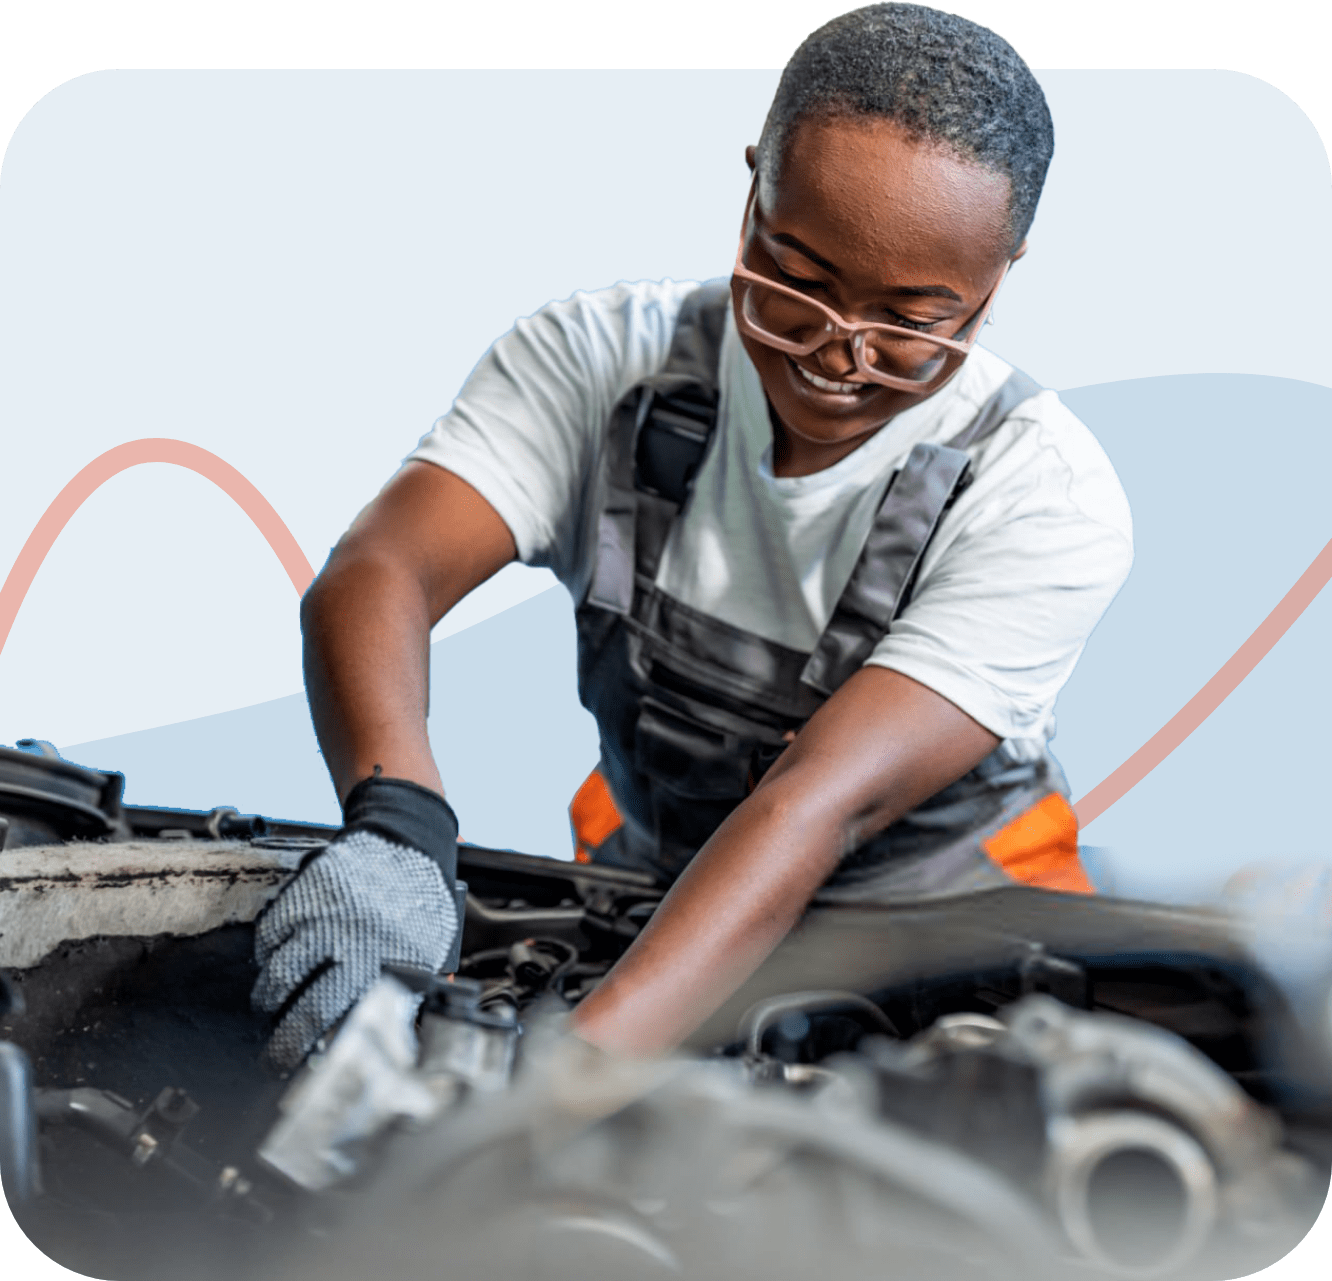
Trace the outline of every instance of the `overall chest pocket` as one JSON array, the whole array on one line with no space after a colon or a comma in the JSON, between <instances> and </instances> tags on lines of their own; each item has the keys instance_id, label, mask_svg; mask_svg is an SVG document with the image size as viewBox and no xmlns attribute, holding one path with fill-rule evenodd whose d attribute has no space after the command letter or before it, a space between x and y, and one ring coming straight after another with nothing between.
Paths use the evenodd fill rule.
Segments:
<instances>
[{"instance_id":1,"label":"overall chest pocket","mask_svg":"<svg viewBox=\"0 0 1332 1281\"><path fill-rule=\"evenodd\" d=\"M642 700L634 735L635 762L640 772L678 795L701 799L742 799L749 790L752 760L759 743L747 736L729 732L687 716L648 696Z\"/></svg>"}]
</instances>

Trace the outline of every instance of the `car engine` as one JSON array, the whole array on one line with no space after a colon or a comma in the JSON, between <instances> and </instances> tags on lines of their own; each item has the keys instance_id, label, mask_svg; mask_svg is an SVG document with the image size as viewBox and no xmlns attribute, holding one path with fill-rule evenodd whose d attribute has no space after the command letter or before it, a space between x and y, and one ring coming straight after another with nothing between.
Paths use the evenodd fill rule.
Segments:
<instances>
[{"instance_id":1,"label":"car engine","mask_svg":"<svg viewBox=\"0 0 1332 1281\"><path fill-rule=\"evenodd\" d=\"M124 806L120 778L70 764L38 743L0 753L0 1170L11 1209L39 1248L74 1271L121 1278L256 1276L271 1281L395 1278L809 1277L1228 1277L1256 1270L1285 1255L1318 1217L1332 1165L1332 968L1322 916L1231 907L1187 908L1013 888L881 908L819 903L744 988L669 1058L632 1062L600 1053L565 1032L565 1015L598 983L651 916L664 891L639 873L461 845L462 949L445 976L390 969L292 1080L269 1076L257 1062L267 1029L250 1010L252 920L333 829L248 815Z\"/></svg>"}]
</instances>

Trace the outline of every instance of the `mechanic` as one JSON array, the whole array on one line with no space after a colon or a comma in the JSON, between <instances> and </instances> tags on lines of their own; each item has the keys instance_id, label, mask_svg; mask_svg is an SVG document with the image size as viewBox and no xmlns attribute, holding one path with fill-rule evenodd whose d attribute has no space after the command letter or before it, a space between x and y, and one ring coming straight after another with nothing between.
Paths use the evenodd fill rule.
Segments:
<instances>
[{"instance_id":1,"label":"mechanic","mask_svg":"<svg viewBox=\"0 0 1332 1281\"><path fill-rule=\"evenodd\" d=\"M1047 749L1055 697L1132 563L1130 513L1114 471L1090 433L1058 400L975 343L1007 271L1021 258L1054 143L1044 94L1016 52L986 28L918 5L878 4L839 17L806 39L787 66L757 145L745 151L753 176L730 284L629 283L548 305L494 343L451 408L343 537L302 603L307 691L320 742L345 812L343 832L291 882L258 923L256 1008L275 1018L269 1059L293 1067L391 961L438 970L460 926L452 895L457 830L425 733L431 625L512 559L553 569L578 605L580 697L599 722L602 760L571 806L580 857L650 869L674 885L643 933L573 1016L574 1032L601 1048L639 1055L672 1047L740 985L797 922L812 897L879 902L1021 882L1086 893L1065 781ZM609 193L629 213L644 189Z\"/></svg>"}]
</instances>

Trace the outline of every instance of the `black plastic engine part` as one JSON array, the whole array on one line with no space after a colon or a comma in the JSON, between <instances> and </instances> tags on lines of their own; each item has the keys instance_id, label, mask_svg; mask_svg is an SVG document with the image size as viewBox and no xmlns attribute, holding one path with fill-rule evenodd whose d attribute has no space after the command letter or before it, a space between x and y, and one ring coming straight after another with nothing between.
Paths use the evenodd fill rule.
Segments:
<instances>
[{"instance_id":1,"label":"black plastic engine part","mask_svg":"<svg viewBox=\"0 0 1332 1281\"><path fill-rule=\"evenodd\" d=\"M106 773L76 765L61 758L50 745L33 740L20 740L19 749L0 748L0 848L57 843L72 839L123 839L130 834L122 812L123 774Z\"/></svg>"}]
</instances>

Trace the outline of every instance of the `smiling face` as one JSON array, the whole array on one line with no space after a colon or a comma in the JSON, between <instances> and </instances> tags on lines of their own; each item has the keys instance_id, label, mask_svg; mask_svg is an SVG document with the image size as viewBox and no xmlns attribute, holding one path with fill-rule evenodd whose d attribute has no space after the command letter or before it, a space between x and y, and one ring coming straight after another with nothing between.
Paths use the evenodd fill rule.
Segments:
<instances>
[{"instance_id":1,"label":"smiling face","mask_svg":"<svg viewBox=\"0 0 1332 1281\"><path fill-rule=\"evenodd\" d=\"M965 337L969 322L984 305L1010 258L1009 179L936 146L912 140L893 122L876 118L836 117L806 121L793 132L780 173L761 179L745 234L744 265L757 274L805 293L851 321L880 322L946 338ZM826 468L848 454L895 415L926 398L930 391L900 391L862 378L846 339L834 340L806 356L791 356L744 334L742 344L754 362L775 417L774 468L779 475L804 475ZM949 354L939 377L954 374L965 357ZM732 288L738 310L745 285L733 278Z\"/></svg>"}]
</instances>

